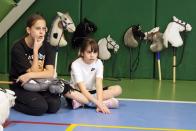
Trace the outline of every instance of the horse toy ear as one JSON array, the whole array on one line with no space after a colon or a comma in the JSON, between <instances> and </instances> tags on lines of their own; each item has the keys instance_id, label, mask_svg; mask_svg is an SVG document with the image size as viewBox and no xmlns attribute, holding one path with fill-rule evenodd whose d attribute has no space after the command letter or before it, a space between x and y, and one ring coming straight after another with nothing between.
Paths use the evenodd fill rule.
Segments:
<instances>
[{"instance_id":1,"label":"horse toy ear","mask_svg":"<svg viewBox=\"0 0 196 131\"><path fill-rule=\"evenodd\" d=\"M184 22L176 17L177 16L173 16L172 18L174 23L175 22L181 24L185 24L185 22Z\"/></svg>"},{"instance_id":2,"label":"horse toy ear","mask_svg":"<svg viewBox=\"0 0 196 131\"><path fill-rule=\"evenodd\" d=\"M175 21L179 20L174 16L172 17L174 21Z\"/></svg>"},{"instance_id":3,"label":"horse toy ear","mask_svg":"<svg viewBox=\"0 0 196 131\"><path fill-rule=\"evenodd\" d=\"M57 11L57 15L62 18L63 14L64 13L58 12Z\"/></svg>"}]
</instances>

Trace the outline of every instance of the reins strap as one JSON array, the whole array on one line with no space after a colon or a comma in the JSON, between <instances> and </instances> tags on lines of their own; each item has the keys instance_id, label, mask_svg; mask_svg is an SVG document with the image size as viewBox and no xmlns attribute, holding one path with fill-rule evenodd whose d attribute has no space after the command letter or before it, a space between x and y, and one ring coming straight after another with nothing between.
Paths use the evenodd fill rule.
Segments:
<instances>
[{"instance_id":1,"label":"reins strap","mask_svg":"<svg viewBox=\"0 0 196 131\"><path fill-rule=\"evenodd\" d=\"M110 41L106 38L105 38L107 42L107 48L109 47L108 43L109 44L113 47L114 51L115 51L117 45L116 44L114 45L113 46L112 41Z\"/></svg>"}]
</instances>

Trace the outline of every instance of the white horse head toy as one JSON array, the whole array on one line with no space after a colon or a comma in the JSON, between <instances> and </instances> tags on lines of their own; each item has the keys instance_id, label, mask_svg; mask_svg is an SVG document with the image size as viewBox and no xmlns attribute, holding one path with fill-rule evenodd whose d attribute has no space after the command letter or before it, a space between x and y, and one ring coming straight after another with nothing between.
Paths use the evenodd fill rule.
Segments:
<instances>
[{"instance_id":1,"label":"white horse head toy","mask_svg":"<svg viewBox=\"0 0 196 131\"><path fill-rule=\"evenodd\" d=\"M173 47L179 47L183 45L183 41L181 37L180 32L185 31L190 31L192 30L192 26L189 24L181 20L180 20L174 16L173 17L173 21L168 24L166 29L163 35L164 43L164 45L167 49L168 45L168 41Z\"/></svg>"},{"instance_id":2,"label":"white horse head toy","mask_svg":"<svg viewBox=\"0 0 196 131\"><path fill-rule=\"evenodd\" d=\"M103 38L98 41L99 51L99 58L103 60L107 60L111 57L111 53L107 50L109 49L113 49L115 54L119 49L119 45L109 36L111 35L108 35L107 38Z\"/></svg>"},{"instance_id":3,"label":"white horse head toy","mask_svg":"<svg viewBox=\"0 0 196 131\"><path fill-rule=\"evenodd\" d=\"M14 106L16 97L14 92L8 89L1 89L0 87L0 131L3 131L3 126L2 126L7 119L8 119L10 112L10 108Z\"/></svg>"},{"instance_id":4,"label":"white horse head toy","mask_svg":"<svg viewBox=\"0 0 196 131\"><path fill-rule=\"evenodd\" d=\"M159 52L163 50L164 49L163 42L163 32L162 34L159 30L161 29L158 27L156 27L152 29L148 32L143 33L145 34L145 35L144 39L149 41L151 42L150 49L152 52Z\"/></svg>"},{"instance_id":5,"label":"white horse head toy","mask_svg":"<svg viewBox=\"0 0 196 131\"><path fill-rule=\"evenodd\" d=\"M64 32L63 34L64 30L65 30L72 33L73 32L74 32L76 28L74 23L72 19L69 14L70 13L65 13L57 12L57 16L54 20L52 24L50 32L49 31L48 42L53 46L57 46L62 47L67 45L67 41L65 39Z\"/></svg>"}]
</instances>

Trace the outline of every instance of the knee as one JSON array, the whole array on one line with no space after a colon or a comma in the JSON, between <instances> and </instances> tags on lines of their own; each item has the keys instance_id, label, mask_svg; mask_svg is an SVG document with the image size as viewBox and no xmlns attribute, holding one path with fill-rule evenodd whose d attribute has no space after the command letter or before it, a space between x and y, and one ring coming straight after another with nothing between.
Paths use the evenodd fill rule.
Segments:
<instances>
[{"instance_id":1,"label":"knee","mask_svg":"<svg viewBox=\"0 0 196 131\"><path fill-rule=\"evenodd\" d=\"M122 87L120 85L116 85L116 89L118 93L118 95L122 94Z\"/></svg>"},{"instance_id":2,"label":"knee","mask_svg":"<svg viewBox=\"0 0 196 131\"><path fill-rule=\"evenodd\" d=\"M46 113L48 109L48 104L47 103L43 103L35 107L32 107L33 111L32 109L32 115L34 115L38 116L42 115Z\"/></svg>"},{"instance_id":3,"label":"knee","mask_svg":"<svg viewBox=\"0 0 196 131\"><path fill-rule=\"evenodd\" d=\"M31 113L30 111L31 115L35 115L38 116L42 115L47 112L48 108L48 105L46 100L40 98L40 99L33 100L32 98L32 100L29 104L29 108L31 109Z\"/></svg>"},{"instance_id":4,"label":"knee","mask_svg":"<svg viewBox=\"0 0 196 131\"><path fill-rule=\"evenodd\" d=\"M35 115L40 116L38 115L43 115L45 113L55 113L60 109L61 103L60 99L51 99L47 101L41 103L36 106L32 107L33 111L32 109L32 114Z\"/></svg>"},{"instance_id":5,"label":"knee","mask_svg":"<svg viewBox=\"0 0 196 131\"><path fill-rule=\"evenodd\" d=\"M50 113L55 113L59 110L61 106L61 102L60 99L53 99L49 101L48 104L48 108L47 112Z\"/></svg>"},{"instance_id":6,"label":"knee","mask_svg":"<svg viewBox=\"0 0 196 131\"><path fill-rule=\"evenodd\" d=\"M113 90L114 97L115 97L119 96L122 92L122 89L120 85L116 85L112 88Z\"/></svg>"}]
</instances>

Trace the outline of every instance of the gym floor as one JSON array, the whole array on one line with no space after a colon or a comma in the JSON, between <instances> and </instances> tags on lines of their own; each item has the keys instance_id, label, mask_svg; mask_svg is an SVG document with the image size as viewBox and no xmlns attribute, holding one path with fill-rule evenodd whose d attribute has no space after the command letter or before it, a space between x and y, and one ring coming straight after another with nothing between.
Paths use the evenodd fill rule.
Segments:
<instances>
[{"instance_id":1,"label":"gym floor","mask_svg":"<svg viewBox=\"0 0 196 131\"><path fill-rule=\"evenodd\" d=\"M26 129L29 131L39 131L44 130L51 131L56 130L61 131L106 131L121 131L125 130L134 131L136 130L145 131L196 131L196 94L195 96L196 88L196 81L183 81L177 80L176 84L172 84L172 80L164 80L160 81L153 79L123 79L119 81L112 79L104 79L104 85L120 84L123 89L123 94L119 97L120 101L120 107L117 109L112 109L112 114L107 115L96 113L94 109L85 109L81 108L76 110L71 110L64 107L64 102L62 98L62 107L57 114L46 114L42 116L31 116L27 115L11 110L11 112L8 124L4 131L20 131ZM1 80L5 80L6 78L1 78L0 76ZM6 85L0 85L2 88L2 86L6 87Z\"/></svg>"},{"instance_id":2,"label":"gym floor","mask_svg":"<svg viewBox=\"0 0 196 131\"><path fill-rule=\"evenodd\" d=\"M24 130L33 131L41 131L45 130L50 131L96 131L154 131L196 131L196 103L190 102L184 102L164 101L140 100L127 99L125 100L120 100L120 107L117 109L112 109L112 114L106 114L96 113L94 109L90 108L81 108L74 110L68 109L62 106L62 108L55 114L46 114L42 116L31 116L27 115L11 110L11 113L8 124L4 131L20 131Z\"/></svg>"}]
</instances>

